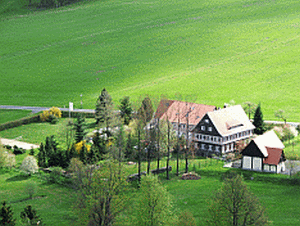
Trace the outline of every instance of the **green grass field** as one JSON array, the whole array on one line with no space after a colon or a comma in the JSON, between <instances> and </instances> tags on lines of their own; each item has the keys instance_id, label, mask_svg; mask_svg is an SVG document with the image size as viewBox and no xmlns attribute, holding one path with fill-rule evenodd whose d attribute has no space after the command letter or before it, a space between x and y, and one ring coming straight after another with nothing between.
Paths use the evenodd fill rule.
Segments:
<instances>
[{"instance_id":1,"label":"green grass field","mask_svg":"<svg viewBox=\"0 0 300 226\"><path fill-rule=\"evenodd\" d=\"M31 111L23 110L14 110L0 109L0 124L7 122L16 120L21 118L26 117L31 115Z\"/></svg>"},{"instance_id":2,"label":"green grass field","mask_svg":"<svg viewBox=\"0 0 300 226\"><path fill-rule=\"evenodd\" d=\"M5 0L0 3L1 20L0 67L1 78L0 89L0 104L47 106L67 106L69 101L74 102L75 107L80 107L80 94L83 94L83 108L94 108L96 99L105 86L116 103L124 94L136 99L141 95L148 94L157 97L162 94L175 98L177 93L181 93L184 99L201 103L221 106L233 99L237 104L249 101L256 103L261 102L265 119L275 119L274 112L279 109L285 110L289 115L289 121L299 121L300 110L297 106L299 99L299 69L297 65L299 58L299 25L298 14L300 3L294 0L281 1L231 0L208 2L203 0L153 1L146 0L128 1L121 0L107 1L90 1L56 9L35 11L26 9L22 0Z\"/></svg>"},{"instance_id":3,"label":"green grass field","mask_svg":"<svg viewBox=\"0 0 300 226\"><path fill-rule=\"evenodd\" d=\"M76 195L74 191L59 185L47 183L41 179L38 175L30 177L22 176L18 170L2 170L0 172L0 200L7 200L13 208L16 218L20 221L19 214L26 205L32 204L44 220L47 225L73 225L77 218L72 208ZM173 168L170 181L166 181L164 174L160 175L160 179L174 198L174 213L177 214L186 209L192 212L197 221L197 225L201 225L205 226L208 218L207 211L211 198L216 190L221 186L221 175L228 170L222 167L223 163L211 159L191 160L190 165L190 169L195 170L201 175L201 179L196 181L184 181L175 176L175 161L170 161ZM246 182L252 192L259 198L261 203L266 207L270 221L279 226L286 225L299 225L299 213L300 205L298 201L300 190L298 185L292 185L284 181L287 176L271 174L242 171ZM34 197L42 197L31 200L21 201L28 197L24 189L28 182L34 182L39 186ZM124 166L128 174L137 172L137 166ZM125 214L130 214L134 205L134 199L132 204ZM182 173L184 168L184 162L181 161L180 168ZM24 154L18 157L19 162L28 154ZM153 161L151 169L155 169L156 165ZM146 170L146 164L142 164L142 170ZM162 160L161 165L165 164ZM251 176L255 179L250 180Z\"/></svg>"}]
</instances>

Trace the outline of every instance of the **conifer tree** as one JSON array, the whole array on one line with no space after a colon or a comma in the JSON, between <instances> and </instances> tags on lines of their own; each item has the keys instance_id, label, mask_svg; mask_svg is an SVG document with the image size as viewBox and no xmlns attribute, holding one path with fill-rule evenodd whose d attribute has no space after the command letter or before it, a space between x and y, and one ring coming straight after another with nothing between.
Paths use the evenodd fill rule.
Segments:
<instances>
[{"instance_id":1,"label":"conifer tree","mask_svg":"<svg viewBox=\"0 0 300 226\"><path fill-rule=\"evenodd\" d=\"M254 130L255 133L259 135L263 134L266 131L263 118L263 114L261 110L260 103L259 103L257 107L254 115L254 119L253 124L256 128Z\"/></svg>"},{"instance_id":2,"label":"conifer tree","mask_svg":"<svg viewBox=\"0 0 300 226\"><path fill-rule=\"evenodd\" d=\"M111 126L114 116L114 112L113 108L114 108L111 96L109 94L106 90L105 87L101 92L100 96L98 98L96 103L96 107L95 114L96 124L103 123L106 129L106 130L107 135L111 135L109 133L109 127Z\"/></svg>"},{"instance_id":3,"label":"conifer tree","mask_svg":"<svg viewBox=\"0 0 300 226\"><path fill-rule=\"evenodd\" d=\"M150 121L152 118L154 111L151 99L149 97L145 97L143 101L142 102L141 106L138 111L139 116L142 121L146 123L150 122Z\"/></svg>"},{"instance_id":4,"label":"conifer tree","mask_svg":"<svg viewBox=\"0 0 300 226\"><path fill-rule=\"evenodd\" d=\"M124 98L120 100L120 104L119 108L120 112L120 115L125 125L128 125L130 121L132 118L132 109L130 101L128 96L124 97Z\"/></svg>"},{"instance_id":5,"label":"conifer tree","mask_svg":"<svg viewBox=\"0 0 300 226\"><path fill-rule=\"evenodd\" d=\"M85 134L86 136L86 130L85 132L86 127L85 122L85 118L80 114L78 114L77 117L77 121L76 121L74 126L75 132L75 139L76 143L78 143L84 140Z\"/></svg>"},{"instance_id":6,"label":"conifer tree","mask_svg":"<svg viewBox=\"0 0 300 226\"><path fill-rule=\"evenodd\" d=\"M39 167L46 167L46 157L45 148L43 143L40 144L39 152L37 156L38 162Z\"/></svg>"},{"instance_id":7,"label":"conifer tree","mask_svg":"<svg viewBox=\"0 0 300 226\"><path fill-rule=\"evenodd\" d=\"M7 206L5 201L3 201L2 204L2 206L0 210L0 225L7 226L14 226L16 221L13 217L13 212L10 206Z\"/></svg>"}]
</instances>

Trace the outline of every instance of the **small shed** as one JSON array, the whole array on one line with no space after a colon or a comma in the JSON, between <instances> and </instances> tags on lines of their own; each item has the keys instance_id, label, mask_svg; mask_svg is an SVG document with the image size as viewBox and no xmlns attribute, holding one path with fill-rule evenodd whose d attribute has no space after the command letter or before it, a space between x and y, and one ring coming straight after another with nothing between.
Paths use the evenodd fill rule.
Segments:
<instances>
[{"instance_id":1,"label":"small shed","mask_svg":"<svg viewBox=\"0 0 300 226\"><path fill-rule=\"evenodd\" d=\"M242 169L249 170L269 172L278 173L285 171L285 158L283 148L284 150L284 146L280 139L277 136L273 130L271 130L253 139L244 149L241 153L243 157L242 158Z\"/></svg>"}]
</instances>

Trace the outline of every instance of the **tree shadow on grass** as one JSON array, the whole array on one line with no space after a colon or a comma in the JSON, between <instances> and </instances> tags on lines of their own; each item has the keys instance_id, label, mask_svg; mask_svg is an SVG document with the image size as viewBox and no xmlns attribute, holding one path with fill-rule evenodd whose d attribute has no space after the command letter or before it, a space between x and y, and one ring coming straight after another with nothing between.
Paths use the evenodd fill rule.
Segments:
<instances>
[{"instance_id":1,"label":"tree shadow on grass","mask_svg":"<svg viewBox=\"0 0 300 226\"><path fill-rule=\"evenodd\" d=\"M28 175L18 175L11 177L5 180L8 182L23 181L28 179L31 177Z\"/></svg>"}]
</instances>

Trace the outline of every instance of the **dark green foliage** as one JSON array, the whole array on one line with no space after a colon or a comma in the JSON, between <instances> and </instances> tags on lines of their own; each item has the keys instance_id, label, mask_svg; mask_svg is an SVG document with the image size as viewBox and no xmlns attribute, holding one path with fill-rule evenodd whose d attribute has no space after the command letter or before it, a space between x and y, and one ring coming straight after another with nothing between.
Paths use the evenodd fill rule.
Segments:
<instances>
[{"instance_id":1,"label":"dark green foliage","mask_svg":"<svg viewBox=\"0 0 300 226\"><path fill-rule=\"evenodd\" d=\"M39 167L44 167L42 168L46 167L46 155L45 148L43 143L40 144L39 152L37 156L38 163Z\"/></svg>"},{"instance_id":2,"label":"dark green foliage","mask_svg":"<svg viewBox=\"0 0 300 226\"><path fill-rule=\"evenodd\" d=\"M125 148L124 157L129 160L135 160L137 159L137 155L136 151L134 147L135 146L134 141L130 132L127 137L126 145Z\"/></svg>"},{"instance_id":3,"label":"dark green foliage","mask_svg":"<svg viewBox=\"0 0 300 226\"><path fill-rule=\"evenodd\" d=\"M263 114L261 110L260 104L258 104L258 105L255 112L254 117L253 125L256 127L254 130L255 133L259 135L263 134L265 131L265 127L263 118Z\"/></svg>"},{"instance_id":4,"label":"dark green foliage","mask_svg":"<svg viewBox=\"0 0 300 226\"><path fill-rule=\"evenodd\" d=\"M5 201L3 201L2 204L2 206L0 210L0 225L3 226L14 226L16 221L13 217L13 211L12 211L10 206L7 206Z\"/></svg>"},{"instance_id":5,"label":"dark green foliage","mask_svg":"<svg viewBox=\"0 0 300 226\"><path fill-rule=\"evenodd\" d=\"M107 92L105 88L101 91L101 92L100 96L98 98L96 103L96 107L95 114L96 124L103 123L106 128L107 131L109 127L110 127L113 119L114 118L113 105L112 99L108 92Z\"/></svg>"},{"instance_id":6,"label":"dark green foliage","mask_svg":"<svg viewBox=\"0 0 300 226\"><path fill-rule=\"evenodd\" d=\"M58 144L53 136L49 137L46 137L45 147L43 143L41 143L39 150L40 150L37 156L38 161L38 165L41 167L45 167L58 166L64 168L68 167L70 159L74 156L70 156L70 152L64 151L59 148L58 149Z\"/></svg>"},{"instance_id":7,"label":"dark green foliage","mask_svg":"<svg viewBox=\"0 0 300 226\"><path fill-rule=\"evenodd\" d=\"M81 149L79 155L80 160L85 164L87 161L87 149L85 145L86 144L83 144Z\"/></svg>"},{"instance_id":8,"label":"dark green foliage","mask_svg":"<svg viewBox=\"0 0 300 226\"><path fill-rule=\"evenodd\" d=\"M13 154L17 155L24 154L26 151L22 148L20 148L15 145L13 147Z\"/></svg>"},{"instance_id":9,"label":"dark green foliage","mask_svg":"<svg viewBox=\"0 0 300 226\"><path fill-rule=\"evenodd\" d=\"M34 156L35 153L33 148L31 148L29 154L30 155Z\"/></svg>"},{"instance_id":10,"label":"dark green foliage","mask_svg":"<svg viewBox=\"0 0 300 226\"><path fill-rule=\"evenodd\" d=\"M94 152L95 153L95 157L100 160L103 160L105 154L107 154L106 140L101 136L100 136L99 132L96 132L93 138L93 144L91 148Z\"/></svg>"},{"instance_id":11,"label":"dark green foliage","mask_svg":"<svg viewBox=\"0 0 300 226\"><path fill-rule=\"evenodd\" d=\"M27 205L24 209L20 214L20 216L22 220L22 222L26 224L27 225L44 225L42 221L38 215L35 209L33 209L31 205Z\"/></svg>"},{"instance_id":12,"label":"dark green foliage","mask_svg":"<svg viewBox=\"0 0 300 226\"><path fill-rule=\"evenodd\" d=\"M152 118L154 111L151 99L149 97L145 97L143 101L142 102L141 106L138 111L138 116L141 121L145 124L149 122Z\"/></svg>"},{"instance_id":13,"label":"dark green foliage","mask_svg":"<svg viewBox=\"0 0 300 226\"><path fill-rule=\"evenodd\" d=\"M120 100L120 104L119 108L120 112L120 115L123 120L125 125L128 125L130 121L132 118L132 109L131 104L129 99L131 99L128 96L124 97L124 98Z\"/></svg>"},{"instance_id":14,"label":"dark green foliage","mask_svg":"<svg viewBox=\"0 0 300 226\"><path fill-rule=\"evenodd\" d=\"M77 121L76 121L74 126L75 132L75 139L76 143L80 143L78 142L83 141L86 134L85 129L86 129L85 118L80 114L78 114L77 117Z\"/></svg>"}]
</instances>

